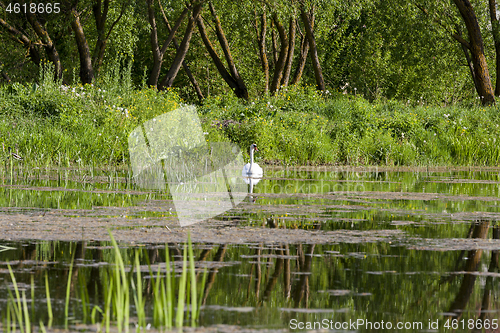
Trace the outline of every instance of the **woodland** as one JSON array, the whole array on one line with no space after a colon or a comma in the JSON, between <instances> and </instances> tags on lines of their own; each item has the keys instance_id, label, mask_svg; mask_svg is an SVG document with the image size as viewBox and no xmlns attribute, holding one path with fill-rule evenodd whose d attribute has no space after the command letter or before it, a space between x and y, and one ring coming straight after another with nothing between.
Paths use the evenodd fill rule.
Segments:
<instances>
[{"instance_id":1,"label":"woodland","mask_svg":"<svg viewBox=\"0 0 500 333\"><path fill-rule=\"evenodd\" d=\"M122 0L74 0L57 3L0 1L0 37L3 47L0 51L0 143L26 155L33 164L128 164L127 137L133 129L148 120L186 104L196 105L207 140L235 142L246 148L253 142L261 147L256 158L272 163L328 164L441 165L497 165L500 161L500 151L496 142L500 135L496 100L500 94L500 14L496 0L411 1L321 0L201 0L179 1L149 0L133 2Z\"/></svg>"},{"instance_id":2,"label":"woodland","mask_svg":"<svg viewBox=\"0 0 500 333\"><path fill-rule=\"evenodd\" d=\"M119 62L119 66L131 66L132 78L136 85L145 80L148 86L161 90L176 87L187 101L200 101L210 95L233 93L242 99L275 93L280 87L309 84L320 90L339 90L351 94L359 94L369 100L392 99L419 101L444 105L479 96L485 106L493 104L500 91L497 68L500 64L500 27L496 1L424 1L309 0L275 1L258 0L174 1L71 0L60 3L56 11L42 3L31 7L22 2L0 2L0 36L3 47L0 53L2 82L36 82L38 69L44 61L54 65L54 78L68 84L91 84L99 80L99 76Z\"/></svg>"}]
</instances>

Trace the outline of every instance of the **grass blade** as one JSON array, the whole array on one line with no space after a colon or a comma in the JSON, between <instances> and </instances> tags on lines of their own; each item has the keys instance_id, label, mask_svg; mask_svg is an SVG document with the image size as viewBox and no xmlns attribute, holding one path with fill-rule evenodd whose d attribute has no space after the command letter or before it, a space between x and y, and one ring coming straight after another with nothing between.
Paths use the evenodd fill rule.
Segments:
<instances>
[{"instance_id":1,"label":"grass blade","mask_svg":"<svg viewBox=\"0 0 500 333\"><path fill-rule=\"evenodd\" d=\"M189 264L191 279L191 323L192 327L196 327L197 307L197 297L196 278L195 267L194 256L191 239L189 232L188 235L188 244L189 260Z\"/></svg>"},{"instance_id":2,"label":"grass blade","mask_svg":"<svg viewBox=\"0 0 500 333\"><path fill-rule=\"evenodd\" d=\"M183 256L183 261L181 278L179 284L178 304L176 312L176 328L183 328L184 307L185 301L186 285L187 279L187 247L188 246L184 245Z\"/></svg>"}]
</instances>

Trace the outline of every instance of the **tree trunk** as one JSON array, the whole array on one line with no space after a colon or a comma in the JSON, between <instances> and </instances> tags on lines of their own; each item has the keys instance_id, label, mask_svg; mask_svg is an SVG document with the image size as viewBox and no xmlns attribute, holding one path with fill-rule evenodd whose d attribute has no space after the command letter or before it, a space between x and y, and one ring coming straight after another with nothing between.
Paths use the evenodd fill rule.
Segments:
<instances>
[{"instance_id":1,"label":"tree trunk","mask_svg":"<svg viewBox=\"0 0 500 333\"><path fill-rule=\"evenodd\" d=\"M275 67L277 62L278 62L278 57L277 44L273 21L271 21L271 31L272 49L272 53L273 67Z\"/></svg>"},{"instance_id":2,"label":"tree trunk","mask_svg":"<svg viewBox=\"0 0 500 333\"><path fill-rule=\"evenodd\" d=\"M180 26L186 15L188 11L187 8L183 10L176 22L174 29L170 29L170 27L167 20L166 24L168 25L169 35L162 47L160 51L157 33L157 27L153 5L153 0L147 0L148 13L148 17L151 28L150 40L152 48L153 58L153 65L148 81L148 85L152 87L157 88L159 78L163 60L164 55L170 43L174 38L175 34ZM164 16L165 21L167 16Z\"/></svg>"},{"instance_id":3,"label":"tree trunk","mask_svg":"<svg viewBox=\"0 0 500 333\"><path fill-rule=\"evenodd\" d=\"M36 66L39 66L41 58L38 49L41 45L38 43L32 42L28 37L18 30L5 21L0 17L0 24L12 37L16 41L21 44L28 49L29 54L32 61Z\"/></svg>"},{"instance_id":4,"label":"tree trunk","mask_svg":"<svg viewBox=\"0 0 500 333\"><path fill-rule=\"evenodd\" d=\"M221 45L226 61L228 65L229 71L233 79L236 81L237 85L238 95L244 97L242 98L248 99L248 92L245 84L238 72L230 51L229 43L228 43L226 38L219 18L216 13L211 1L209 1L209 7L214 19L217 37L220 45Z\"/></svg>"},{"instance_id":5,"label":"tree trunk","mask_svg":"<svg viewBox=\"0 0 500 333\"><path fill-rule=\"evenodd\" d=\"M40 23L37 19L36 16L28 11L26 14L28 20L30 24L33 28L36 34L42 41L47 55L49 59L54 65L54 79L57 80L62 79L62 66L58 52L49 35L45 29Z\"/></svg>"},{"instance_id":6,"label":"tree trunk","mask_svg":"<svg viewBox=\"0 0 500 333\"><path fill-rule=\"evenodd\" d=\"M195 91L200 102L204 99L204 97L200 87L196 79L192 73L185 59L182 63L182 65ZM163 18L169 33L170 34L172 33L172 29L170 25L166 15L161 4L161 0L157 0L162 13ZM178 43L174 35L172 40L177 53L179 47Z\"/></svg>"},{"instance_id":7,"label":"tree trunk","mask_svg":"<svg viewBox=\"0 0 500 333\"><path fill-rule=\"evenodd\" d=\"M97 39L95 47L93 53L92 62L94 69L95 74L99 73L101 67L103 62L107 42L112 31L115 26L119 21L122 17L125 11L127 4L126 2L123 3L122 8L120 14L116 20L112 24L109 30L106 35L106 24L108 16L110 0L105 0L103 5L101 0L98 0L93 2L92 8L95 20L97 33Z\"/></svg>"},{"instance_id":8,"label":"tree trunk","mask_svg":"<svg viewBox=\"0 0 500 333\"><path fill-rule=\"evenodd\" d=\"M199 17L202 8L203 0L196 2L193 6L192 14L189 19L183 39L174 59L168 72L162 81L160 85L160 89L171 87L183 62L189 48L190 41L192 36L195 23Z\"/></svg>"},{"instance_id":9,"label":"tree trunk","mask_svg":"<svg viewBox=\"0 0 500 333\"><path fill-rule=\"evenodd\" d=\"M297 84L300 80L307 60L307 56L309 52L309 44L307 39L300 29L300 24L299 26L297 21L298 28L301 36L301 51L299 59L294 75L294 77L291 83L293 84ZM314 28L314 22L315 18L314 15L310 15L310 17L311 27Z\"/></svg>"},{"instance_id":10,"label":"tree trunk","mask_svg":"<svg viewBox=\"0 0 500 333\"><path fill-rule=\"evenodd\" d=\"M80 59L80 79L82 84L91 84L94 78L94 73L91 59L90 50L87 42L85 36L80 20L79 15L75 8L72 8L71 12L72 18L71 25L74 32Z\"/></svg>"},{"instance_id":11,"label":"tree trunk","mask_svg":"<svg viewBox=\"0 0 500 333\"><path fill-rule=\"evenodd\" d=\"M265 88L264 92L267 93L269 88L269 65L267 57L266 49L265 45L266 37L267 26L266 17L266 13L264 12L261 17L261 29L259 45L259 51L261 58L262 69L263 69L265 76Z\"/></svg>"},{"instance_id":12,"label":"tree trunk","mask_svg":"<svg viewBox=\"0 0 500 333\"><path fill-rule=\"evenodd\" d=\"M308 42L311 52L312 63L316 81L317 87L318 89L323 91L325 90L325 86L320 63L317 51L317 48L313 32L311 21L308 16L303 7L301 9L301 16L305 29Z\"/></svg>"},{"instance_id":13,"label":"tree trunk","mask_svg":"<svg viewBox=\"0 0 500 333\"><path fill-rule=\"evenodd\" d=\"M495 104L495 99L486 60L484 53L484 45L477 18L471 4L468 0L453 0L459 11L464 21L468 31L469 37L470 48L474 70L474 73L477 80L479 90L478 93L481 98L483 105L490 105Z\"/></svg>"},{"instance_id":14,"label":"tree trunk","mask_svg":"<svg viewBox=\"0 0 500 333\"><path fill-rule=\"evenodd\" d=\"M291 16L289 24L289 44L287 57L283 76L281 83L282 86L288 86L293 61L295 45L295 39L296 29L295 18Z\"/></svg>"},{"instance_id":15,"label":"tree trunk","mask_svg":"<svg viewBox=\"0 0 500 333\"><path fill-rule=\"evenodd\" d=\"M11 79L7 73L3 70L3 66L4 66L2 62L0 62L0 70L2 78L8 83L11 83Z\"/></svg>"},{"instance_id":16,"label":"tree trunk","mask_svg":"<svg viewBox=\"0 0 500 333\"><path fill-rule=\"evenodd\" d=\"M495 46L496 62L496 75L495 90L494 94L497 96L500 96L500 24L497 15L497 7L496 0L489 0L490 21L492 28L492 34Z\"/></svg>"},{"instance_id":17,"label":"tree trunk","mask_svg":"<svg viewBox=\"0 0 500 333\"><path fill-rule=\"evenodd\" d=\"M479 89L479 84L475 75L474 68L474 66L471 59L469 50L465 45L461 44L461 47L463 51L467 62L467 66L469 70L471 76L473 80L474 85L477 92L479 93L480 87Z\"/></svg>"},{"instance_id":18,"label":"tree trunk","mask_svg":"<svg viewBox=\"0 0 500 333\"><path fill-rule=\"evenodd\" d=\"M281 44L279 56L278 60L275 66L273 78L270 89L272 95L279 89L285 66L286 59L288 52L288 48L289 44L284 27L279 21L276 12L273 16L273 20L279 33Z\"/></svg>"},{"instance_id":19,"label":"tree trunk","mask_svg":"<svg viewBox=\"0 0 500 333\"><path fill-rule=\"evenodd\" d=\"M258 19L256 11L254 10L255 23L254 24L255 29L259 53L259 57L263 73L265 78L264 87L264 93L266 94L269 89L269 65L266 52L266 43L265 43L267 28L267 22L265 10L261 16L260 23L260 32L258 26Z\"/></svg>"},{"instance_id":20,"label":"tree trunk","mask_svg":"<svg viewBox=\"0 0 500 333\"><path fill-rule=\"evenodd\" d=\"M208 36L203 20L201 16L199 16L197 22L198 29L200 33L203 42L217 69L219 73L233 91L238 98L248 99L248 94L247 90L241 90L237 82L226 69L224 65L219 57L216 52Z\"/></svg>"},{"instance_id":21,"label":"tree trunk","mask_svg":"<svg viewBox=\"0 0 500 333\"><path fill-rule=\"evenodd\" d=\"M298 63L296 69L294 73L294 76L292 81L291 84L297 84L300 80L306 63L308 52L309 54L309 45L306 37L302 35L301 42L301 51Z\"/></svg>"},{"instance_id":22,"label":"tree trunk","mask_svg":"<svg viewBox=\"0 0 500 333\"><path fill-rule=\"evenodd\" d=\"M158 83L163 59L163 56L160 51L158 40L157 31L157 26L153 6L153 0L147 0L148 18L151 27L150 40L151 45L152 49L153 59L153 66L150 74L148 80L148 86L156 88Z\"/></svg>"}]
</instances>

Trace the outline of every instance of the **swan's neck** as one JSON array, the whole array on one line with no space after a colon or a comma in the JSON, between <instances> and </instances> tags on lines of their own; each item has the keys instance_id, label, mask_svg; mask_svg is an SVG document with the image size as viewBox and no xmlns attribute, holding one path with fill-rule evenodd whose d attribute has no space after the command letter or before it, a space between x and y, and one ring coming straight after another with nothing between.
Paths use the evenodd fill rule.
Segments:
<instances>
[{"instance_id":1,"label":"swan's neck","mask_svg":"<svg viewBox=\"0 0 500 333\"><path fill-rule=\"evenodd\" d=\"M254 161L254 151L253 147L250 151L250 167L253 165Z\"/></svg>"}]
</instances>

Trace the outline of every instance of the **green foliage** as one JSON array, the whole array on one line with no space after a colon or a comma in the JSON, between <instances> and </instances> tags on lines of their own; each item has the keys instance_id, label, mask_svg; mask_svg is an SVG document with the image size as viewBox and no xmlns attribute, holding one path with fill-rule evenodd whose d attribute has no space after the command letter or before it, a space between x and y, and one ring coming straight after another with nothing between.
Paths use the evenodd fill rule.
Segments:
<instances>
[{"instance_id":1,"label":"green foliage","mask_svg":"<svg viewBox=\"0 0 500 333\"><path fill-rule=\"evenodd\" d=\"M214 131L245 148L254 142L258 145L260 158L269 161L283 161L288 164L327 163L361 165L499 165L500 151L495 142L500 138L498 125L498 108L464 107L440 107L420 105L413 106L394 101L371 103L360 97L351 98L340 95L320 95L308 88L293 87L279 92L276 97L268 97L242 103L231 97L207 99L201 113L206 117L205 124L212 136Z\"/></svg>"},{"instance_id":2,"label":"green foliage","mask_svg":"<svg viewBox=\"0 0 500 333\"><path fill-rule=\"evenodd\" d=\"M15 84L3 88L0 92L0 141L7 147L17 147L27 162L34 166L55 165L65 166L73 164L94 165L118 164L128 160L128 136L135 127L157 115L176 109L181 100L175 91L158 92L150 89L136 90L130 89L131 85L126 83L127 79L123 80L124 84L115 86L114 79L108 84L104 83L100 86L88 85L67 86L43 83L35 90L30 86Z\"/></svg>"},{"instance_id":3,"label":"green foliage","mask_svg":"<svg viewBox=\"0 0 500 333\"><path fill-rule=\"evenodd\" d=\"M251 143L256 143L260 149L255 159L276 163L291 164L436 165L498 165L500 156L496 141L499 137L497 107L486 109L479 107L475 98L460 106L443 107L429 106L422 101L416 104L393 101L368 101L359 96L349 96L330 92L318 93L313 86L291 86L282 88L272 97L266 96L248 101L240 101L232 94L208 97L199 110L206 139L213 142L228 141L240 144L245 153ZM53 82L49 67L39 78L40 85L23 85L16 83L0 89L0 141L5 148L18 149L25 165L36 166L105 165L128 164L128 137L133 129L148 120L178 108L183 103L176 88L161 92L151 89L134 90L129 68L117 67L107 80L101 80L99 85L68 86ZM2 160L7 166L7 161L3 156Z\"/></svg>"},{"instance_id":4,"label":"green foliage","mask_svg":"<svg viewBox=\"0 0 500 333\"><path fill-rule=\"evenodd\" d=\"M248 155L247 147L252 143L256 143L259 148L259 155L268 161L279 161L287 164L292 163L306 164L311 163L331 163L335 161L335 150L328 137L328 122L326 118L315 113L311 108L317 108L324 101L313 89L304 89L297 87L289 87L278 92L275 97L267 97L253 100L243 104L234 98L228 97L221 98L217 97L208 98L201 109L201 113L205 116L205 129L212 133L211 128L220 132L231 141L239 144ZM213 141L213 137L209 135L209 139Z\"/></svg>"}]
</instances>

